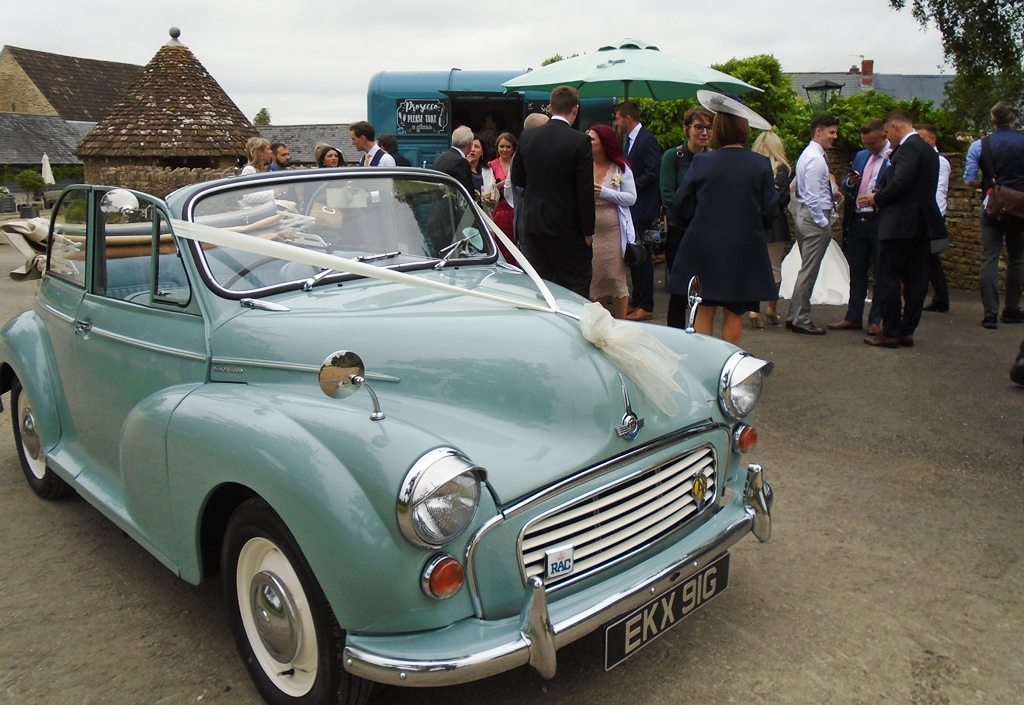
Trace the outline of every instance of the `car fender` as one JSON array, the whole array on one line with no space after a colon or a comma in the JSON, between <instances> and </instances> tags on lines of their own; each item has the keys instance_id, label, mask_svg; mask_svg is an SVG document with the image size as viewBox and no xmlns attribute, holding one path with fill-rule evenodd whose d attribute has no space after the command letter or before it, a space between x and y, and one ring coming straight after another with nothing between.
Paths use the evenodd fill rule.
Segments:
<instances>
[{"instance_id":1,"label":"car fender","mask_svg":"<svg viewBox=\"0 0 1024 705\"><path fill-rule=\"evenodd\" d=\"M177 406L168 429L169 492L179 540L176 550L183 577L196 583L201 577L201 525L206 503L217 489L227 484L243 486L265 499L289 527L333 608L342 628L358 631L416 630L439 627L474 614L466 589L442 602L425 595L419 580L424 566L437 552L412 545L400 532L395 514L399 485L414 461L428 450L444 445L439 439L395 419L370 421L367 399L339 401L308 393L257 385L209 384L189 395ZM471 528L446 549L454 556L462 556ZM484 492L478 518L495 513L489 494Z\"/></svg>"},{"instance_id":2,"label":"car fender","mask_svg":"<svg viewBox=\"0 0 1024 705\"><path fill-rule=\"evenodd\" d=\"M62 430L56 399L53 375L57 369L48 336L42 322L34 311L26 311L11 319L0 331L0 394L10 391L14 376L18 378L32 400L36 425L46 452L52 451L61 438Z\"/></svg>"}]
</instances>

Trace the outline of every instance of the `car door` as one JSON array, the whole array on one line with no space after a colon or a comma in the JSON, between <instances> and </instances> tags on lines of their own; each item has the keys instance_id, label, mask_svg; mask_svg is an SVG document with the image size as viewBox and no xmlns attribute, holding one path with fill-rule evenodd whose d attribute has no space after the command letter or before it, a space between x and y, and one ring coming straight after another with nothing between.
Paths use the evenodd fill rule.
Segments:
<instances>
[{"instance_id":1,"label":"car door","mask_svg":"<svg viewBox=\"0 0 1024 705\"><path fill-rule=\"evenodd\" d=\"M165 544L160 531L170 525L167 495L165 427L176 405L188 392L206 381L208 354L204 322L174 238L165 206L159 199L121 189L93 188L91 195L93 216L88 233L88 283L74 317L74 336L70 358L60 362L66 402L75 428L75 452L82 465L76 481L80 490L92 495L126 529L138 528L137 537L154 548Z\"/></svg>"}]
</instances>

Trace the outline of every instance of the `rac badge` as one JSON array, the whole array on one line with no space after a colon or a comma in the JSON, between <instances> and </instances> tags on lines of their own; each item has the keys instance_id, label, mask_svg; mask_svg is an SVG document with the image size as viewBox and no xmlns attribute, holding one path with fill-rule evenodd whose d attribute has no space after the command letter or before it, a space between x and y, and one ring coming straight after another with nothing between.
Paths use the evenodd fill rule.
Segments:
<instances>
[{"instance_id":1,"label":"rac badge","mask_svg":"<svg viewBox=\"0 0 1024 705\"><path fill-rule=\"evenodd\" d=\"M707 488L707 480L703 474L699 474L693 479L692 494L698 511L702 509L705 503L705 495Z\"/></svg>"},{"instance_id":2,"label":"rac badge","mask_svg":"<svg viewBox=\"0 0 1024 705\"><path fill-rule=\"evenodd\" d=\"M556 578L568 575L572 573L574 568L574 546L571 544L545 551L545 576L547 579Z\"/></svg>"},{"instance_id":3,"label":"rac badge","mask_svg":"<svg viewBox=\"0 0 1024 705\"><path fill-rule=\"evenodd\" d=\"M631 441L636 439L644 425L644 420L638 416L633 412L623 376L620 373L618 376L622 391L625 409L625 413L617 430L617 435L626 440Z\"/></svg>"}]
</instances>

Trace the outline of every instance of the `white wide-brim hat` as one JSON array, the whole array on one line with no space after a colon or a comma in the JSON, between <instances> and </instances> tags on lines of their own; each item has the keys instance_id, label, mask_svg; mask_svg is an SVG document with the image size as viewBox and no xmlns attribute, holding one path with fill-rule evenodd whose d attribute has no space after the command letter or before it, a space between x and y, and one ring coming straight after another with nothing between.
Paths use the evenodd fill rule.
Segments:
<instances>
[{"instance_id":1,"label":"white wide-brim hat","mask_svg":"<svg viewBox=\"0 0 1024 705\"><path fill-rule=\"evenodd\" d=\"M702 106L716 113L727 113L746 119L751 127L763 130L772 130L772 125L767 120L738 100L717 92L703 89L697 91L697 98Z\"/></svg>"}]
</instances>

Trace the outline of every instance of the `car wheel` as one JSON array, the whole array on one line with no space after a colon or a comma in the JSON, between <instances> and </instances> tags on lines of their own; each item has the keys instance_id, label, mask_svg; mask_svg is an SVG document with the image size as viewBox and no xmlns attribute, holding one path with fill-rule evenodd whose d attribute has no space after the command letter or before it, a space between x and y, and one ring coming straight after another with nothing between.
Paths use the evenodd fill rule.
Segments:
<instances>
[{"instance_id":1,"label":"car wheel","mask_svg":"<svg viewBox=\"0 0 1024 705\"><path fill-rule=\"evenodd\" d=\"M221 558L223 586L230 624L238 647L251 678L264 699L272 705L357 705L366 701L370 693L371 683L348 674L343 667L344 632L339 626L325 596L286 525L264 500L256 498L241 504L229 520Z\"/></svg>"},{"instance_id":2,"label":"car wheel","mask_svg":"<svg viewBox=\"0 0 1024 705\"><path fill-rule=\"evenodd\" d=\"M38 433L33 404L18 379L14 379L11 391L12 422L14 441L22 468L29 485L37 496L47 499L57 499L73 494L73 489L63 479L47 467L41 439Z\"/></svg>"}]
</instances>

